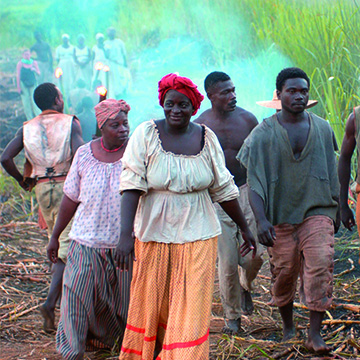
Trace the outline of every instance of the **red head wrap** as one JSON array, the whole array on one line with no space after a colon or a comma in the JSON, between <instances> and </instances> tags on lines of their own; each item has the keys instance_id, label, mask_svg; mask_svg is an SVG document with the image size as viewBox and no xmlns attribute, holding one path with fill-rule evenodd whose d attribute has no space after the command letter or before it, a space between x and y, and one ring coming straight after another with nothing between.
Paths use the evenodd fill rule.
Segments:
<instances>
[{"instance_id":1,"label":"red head wrap","mask_svg":"<svg viewBox=\"0 0 360 360\"><path fill-rule=\"evenodd\" d=\"M159 100L160 105L163 107L165 95L169 90L175 90L179 92L188 97L192 104L194 108L192 115L195 115L200 107L201 102L205 97L197 90L197 86L188 78L179 76L176 74L172 73L165 76L160 80L158 84Z\"/></svg>"},{"instance_id":2,"label":"red head wrap","mask_svg":"<svg viewBox=\"0 0 360 360\"><path fill-rule=\"evenodd\" d=\"M103 101L102 101L95 106L95 113L99 129L101 129L101 128L108 119L115 118L120 111L124 111L126 113L131 110L130 106L123 100L107 99Z\"/></svg>"}]
</instances>

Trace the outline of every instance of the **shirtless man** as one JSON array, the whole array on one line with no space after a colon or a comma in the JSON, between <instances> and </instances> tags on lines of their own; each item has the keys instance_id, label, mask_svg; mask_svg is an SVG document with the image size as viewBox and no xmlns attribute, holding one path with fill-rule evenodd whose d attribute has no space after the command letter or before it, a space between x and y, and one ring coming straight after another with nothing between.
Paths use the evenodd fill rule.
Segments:
<instances>
[{"instance_id":1,"label":"shirtless man","mask_svg":"<svg viewBox=\"0 0 360 360\"><path fill-rule=\"evenodd\" d=\"M215 132L223 149L227 168L234 177L234 180L240 191L239 203L252 233L256 235L256 223L248 201L248 193L246 183L247 174L245 168L239 165L236 156L245 139L258 123L254 115L244 109L236 106L235 86L228 75L222 72L212 72L205 78L205 91L213 106L201 114L194 122L204 124ZM257 246L256 254L249 254L245 257L240 256L238 249L243 241L240 230L225 212L216 203L216 207L222 228L222 234L218 240L218 249L220 292L224 310L225 326L223 331L231 334L239 332L241 325L241 312L250 315L253 311L253 305L251 295L251 285L261 267L263 261L261 257L263 250L262 246ZM240 279L238 270L240 264Z\"/></svg>"},{"instance_id":2,"label":"shirtless man","mask_svg":"<svg viewBox=\"0 0 360 360\"><path fill-rule=\"evenodd\" d=\"M38 63L40 69L40 73L38 79L38 84L41 84L45 82L52 82L53 62L52 53L49 44L44 41L40 32L35 30L34 36L37 42L30 48L31 51L36 53L37 57L36 59Z\"/></svg>"},{"instance_id":3,"label":"shirtless man","mask_svg":"<svg viewBox=\"0 0 360 360\"><path fill-rule=\"evenodd\" d=\"M281 102L282 110L262 122L245 141L238 158L247 169L250 202L256 218L258 239L261 244L267 246L273 278L272 291L273 299L281 314L283 325L283 342L295 336L295 328L293 320L293 303L296 291L297 280L300 274L300 286L303 290L304 300L310 311L310 327L305 345L311 351L318 353L326 353L331 350L321 337L320 330L325 311L330 308L332 300L332 292L334 244L334 236L339 224L338 208L339 198L339 188L336 167L334 135L329 123L314 114L305 111L309 96L310 81L305 72L298 68L286 68L278 74L276 82L277 95Z\"/></svg>"}]
</instances>

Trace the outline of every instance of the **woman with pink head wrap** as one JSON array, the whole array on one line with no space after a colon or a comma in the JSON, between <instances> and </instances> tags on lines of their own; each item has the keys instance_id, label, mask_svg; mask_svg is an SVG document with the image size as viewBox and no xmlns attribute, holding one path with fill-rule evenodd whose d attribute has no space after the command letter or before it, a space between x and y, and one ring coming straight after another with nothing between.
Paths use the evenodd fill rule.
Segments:
<instances>
[{"instance_id":1,"label":"woman with pink head wrap","mask_svg":"<svg viewBox=\"0 0 360 360\"><path fill-rule=\"evenodd\" d=\"M47 251L49 260L57 263L58 249L58 238L62 231L71 220L73 221L69 237L71 241L69 247L67 261L63 281L63 292L59 322L56 340L58 350L64 359L83 359L86 346L91 345L112 348L117 344L121 344L125 328L129 300L130 284L132 271L123 272L114 265L114 250L119 241L120 229L120 203L121 197L119 193L120 177L123 167L122 159L128 140L129 132L128 113L130 106L123 100L107 99L95 106L95 111L98 124L102 136L82 146L77 150L63 188L64 195L55 227Z\"/></svg>"},{"instance_id":2,"label":"woman with pink head wrap","mask_svg":"<svg viewBox=\"0 0 360 360\"><path fill-rule=\"evenodd\" d=\"M207 359L209 354L209 330L217 247L217 237L221 232L220 224L212 203L219 202L224 209L241 228L245 242L240 250L244 255L253 249L254 240L238 204L238 189L225 165L223 152L215 134L208 128L189 121L199 108L203 97L190 79L170 73L159 81L159 101L164 110L165 119L145 122L134 131L124 155L120 186L122 192L120 241L115 252L115 260L122 270L127 270L134 259L134 276L131 286L131 296L127 326L120 356L120 360L155 359L169 360L198 359ZM131 234L135 231L135 240Z\"/></svg>"}]
</instances>

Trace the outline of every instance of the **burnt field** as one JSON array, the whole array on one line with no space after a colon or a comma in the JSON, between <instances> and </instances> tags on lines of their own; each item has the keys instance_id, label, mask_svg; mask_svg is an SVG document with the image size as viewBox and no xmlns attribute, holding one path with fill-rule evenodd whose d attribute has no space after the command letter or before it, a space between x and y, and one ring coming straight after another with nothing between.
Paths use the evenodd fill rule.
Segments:
<instances>
[{"instance_id":1,"label":"burnt field","mask_svg":"<svg viewBox=\"0 0 360 360\"><path fill-rule=\"evenodd\" d=\"M42 329L42 319L38 308L45 299L50 281L49 263L46 258L47 235L45 231L39 229L35 222L17 222L0 225L0 346L1 350L0 359L62 359L55 351L55 334L47 334ZM269 290L270 280L269 265L267 259L254 285L254 300L255 310L253 315L242 317L244 333L240 336L230 337L221 333L223 325L222 312L217 281L214 292L210 347L211 359L316 359L314 355L307 352L304 346L304 340L309 323L307 309L297 302L295 309L295 317L297 337L288 343L281 343L281 321L277 309L269 305L270 297ZM324 359L353 359L360 358L360 345L358 341L360 334L360 286L358 258L358 237L347 234L337 237L334 285L334 300L332 309L325 316L323 331L327 344L332 346L333 352ZM117 359L119 348L112 351L88 352L85 359ZM59 313L58 309L56 313L58 319Z\"/></svg>"}]
</instances>

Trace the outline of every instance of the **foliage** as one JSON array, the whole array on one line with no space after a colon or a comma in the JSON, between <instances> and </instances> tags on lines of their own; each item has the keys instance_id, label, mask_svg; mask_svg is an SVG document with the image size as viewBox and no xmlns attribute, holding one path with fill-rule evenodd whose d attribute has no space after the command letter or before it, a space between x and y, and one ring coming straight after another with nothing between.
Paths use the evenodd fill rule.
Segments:
<instances>
[{"instance_id":1,"label":"foliage","mask_svg":"<svg viewBox=\"0 0 360 360\"><path fill-rule=\"evenodd\" d=\"M35 210L37 206L34 191L31 193L25 192L12 177L5 175L4 171L0 170L0 224L5 223L12 221L16 221L27 220L34 221L37 216Z\"/></svg>"}]
</instances>

